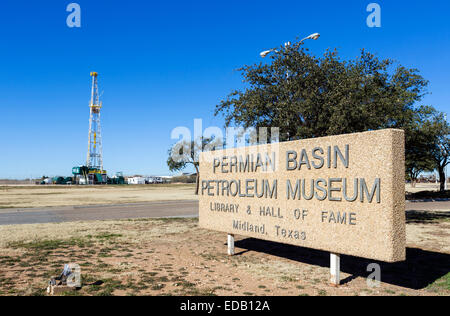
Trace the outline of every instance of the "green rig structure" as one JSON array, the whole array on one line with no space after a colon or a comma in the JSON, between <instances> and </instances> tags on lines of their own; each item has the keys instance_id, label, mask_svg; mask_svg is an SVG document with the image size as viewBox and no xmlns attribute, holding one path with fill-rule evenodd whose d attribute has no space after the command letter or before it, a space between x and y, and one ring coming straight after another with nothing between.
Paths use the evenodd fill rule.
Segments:
<instances>
[{"instance_id":1,"label":"green rig structure","mask_svg":"<svg viewBox=\"0 0 450 316\"><path fill-rule=\"evenodd\" d=\"M98 185L104 184L125 185L125 179L122 173L117 173L115 177L111 178L107 177L106 171L97 169L90 168L86 166L81 166L79 167L75 167L72 169L73 179L73 184L95 185L100 184Z\"/></svg>"}]
</instances>

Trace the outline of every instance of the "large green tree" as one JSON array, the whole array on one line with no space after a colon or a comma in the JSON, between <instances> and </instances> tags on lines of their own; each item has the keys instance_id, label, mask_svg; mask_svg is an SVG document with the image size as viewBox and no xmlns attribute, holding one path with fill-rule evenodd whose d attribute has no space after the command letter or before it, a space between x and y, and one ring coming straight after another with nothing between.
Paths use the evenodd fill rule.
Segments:
<instances>
[{"instance_id":1,"label":"large green tree","mask_svg":"<svg viewBox=\"0 0 450 316\"><path fill-rule=\"evenodd\" d=\"M427 120L423 126L423 128L428 136L431 144L433 145L431 151L432 158L435 164L435 168L438 172L440 180L440 190L441 192L445 190L446 175L445 172L446 167L450 164L450 140L449 136L450 132L450 126L448 122L445 114L437 111L434 111L431 115L430 119Z\"/></svg>"},{"instance_id":2,"label":"large green tree","mask_svg":"<svg viewBox=\"0 0 450 316\"><path fill-rule=\"evenodd\" d=\"M358 58L350 60L341 60L336 50L327 52L321 57L314 56L298 42L289 46L280 48L271 55L271 62L245 66L240 69L246 88L234 91L216 107L215 115L224 114L226 126L234 124L245 127L279 127L282 141L358 132L386 128L402 128L412 121L416 103L422 99L428 83L416 69L408 69L388 59L382 60L363 50Z\"/></svg>"},{"instance_id":3,"label":"large green tree","mask_svg":"<svg viewBox=\"0 0 450 316\"><path fill-rule=\"evenodd\" d=\"M428 81L423 78L417 69L409 69L389 59L381 59L363 49L356 59L342 60L339 56L337 50L328 50L323 56L317 57L309 53L301 42L285 47L281 47L271 55L271 62L245 66L241 68L245 89L233 91L226 99L216 106L215 115L224 115L226 126L236 125L246 127L279 127L281 141L293 140L367 131L388 128L403 128L406 132L407 176L414 182L421 172L434 169L436 159L441 159L440 169L446 160L436 152L436 137L430 135L430 131L424 129L423 124L436 112L433 108L416 106L427 92Z\"/></svg>"},{"instance_id":4,"label":"large green tree","mask_svg":"<svg viewBox=\"0 0 450 316\"><path fill-rule=\"evenodd\" d=\"M414 113L412 121L406 126L404 128L406 132L406 167L407 177L411 182L413 187L414 187L420 174L426 171L432 171L436 169L436 165L433 153L436 143L436 130L432 128L430 123L437 112L433 107L427 106L421 106Z\"/></svg>"}]
</instances>

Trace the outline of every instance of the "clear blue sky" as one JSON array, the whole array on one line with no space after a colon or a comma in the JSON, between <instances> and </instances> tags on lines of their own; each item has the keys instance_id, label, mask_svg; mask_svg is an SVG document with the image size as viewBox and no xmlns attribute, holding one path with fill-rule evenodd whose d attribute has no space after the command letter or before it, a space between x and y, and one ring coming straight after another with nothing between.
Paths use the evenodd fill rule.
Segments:
<instances>
[{"instance_id":1,"label":"clear blue sky","mask_svg":"<svg viewBox=\"0 0 450 316\"><path fill-rule=\"evenodd\" d=\"M344 58L354 58L362 47L382 57L394 58L405 66L418 68L426 79L430 80L429 94L424 102L446 112L450 110L450 25L450 4L449 0L415 1L393 0L373 1L285 1L248 0L242 1L151 1L133 0L23 1L3 0L0 10L0 104L1 108L0 141L0 178L22 178L46 175L70 175L72 166L83 164L86 159L90 88L90 71L98 71L104 107L103 122L104 164L109 173L123 171L127 174L170 174L165 163L168 149L174 142L170 137L171 130L178 126L193 127L194 118L203 118L205 126L223 126L223 119L213 117L214 106L232 90L242 87L240 75L234 70L243 65L259 62L259 51L316 32L323 34L320 40L306 42L314 54L321 54L328 48L337 47ZM382 10L382 28L368 28L366 24L366 6L371 2L380 3ZM82 28L66 27L66 6L71 2L80 3L82 11Z\"/></svg>"}]
</instances>

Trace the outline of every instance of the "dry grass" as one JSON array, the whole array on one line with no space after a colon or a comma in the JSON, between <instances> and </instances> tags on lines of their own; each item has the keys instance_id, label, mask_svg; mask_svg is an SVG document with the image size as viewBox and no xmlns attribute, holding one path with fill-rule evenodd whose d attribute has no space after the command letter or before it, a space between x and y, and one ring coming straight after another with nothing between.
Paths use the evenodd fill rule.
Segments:
<instances>
[{"instance_id":1,"label":"dry grass","mask_svg":"<svg viewBox=\"0 0 450 316\"><path fill-rule=\"evenodd\" d=\"M41 207L64 206L97 205L134 203L171 200L195 200L194 189L194 185L183 185L158 185L136 186L52 186L0 186L0 209L4 208L36 208Z\"/></svg>"},{"instance_id":2,"label":"dry grass","mask_svg":"<svg viewBox=\"0 0 450 316\"><path fill-rule=\"evenodd\" d=\"M413 193L415 193L423 191L433 191L438 192L440 189L440 184L424 183L418 183L414 188L409 184L406 185L406 192Z\"/></svg>"},{"instance_id":3,"label":"dry grass","mask_svg":"<svg viewBox=\"0 0 450 316\"><path fill-rule=\"evenodd\" d=\"M450 295L449 277L450 249L449 223L444 221L423 222L417 221L413 224L408 224L408 263L382 266L384 283L378 288L369 288L366 284L366 267L369 261L348 257L343 258L343 267L348 267L341 277L347 280L341 288L334 288L328 285L328 253L237 237L237 255L233 257L226 256L225 234L198 229L196 218L156 220L134 220L14 226L0 227L0 295L42 295L48 279L59 274L65 263L77 263L81 265L84 284L100 280L104 285L86 286L75 295L222 295L226 296L247 295Z\"/></svg>"},{"instance_id":4,"label":"dry grass","mask_svg":"<svg viewBox=\"0 0 450 316\"><path fill-rule=\"evenodd\" d=\"M50 240L65 240L89 238L100 235L114 235L118 241L137 243L149 241L162 236L187 232L190 227L183 222L169 221L171 225L167 225L167 220L156 220L152 221L152 229L149 229L149 221L145 220L137 220L133 221L107 221L85 222L70 223L50 224L39 224L6 226L0 226L0 251L8 247L8 245L18 243L29 243Z\"/></svg>"}]
</instances>

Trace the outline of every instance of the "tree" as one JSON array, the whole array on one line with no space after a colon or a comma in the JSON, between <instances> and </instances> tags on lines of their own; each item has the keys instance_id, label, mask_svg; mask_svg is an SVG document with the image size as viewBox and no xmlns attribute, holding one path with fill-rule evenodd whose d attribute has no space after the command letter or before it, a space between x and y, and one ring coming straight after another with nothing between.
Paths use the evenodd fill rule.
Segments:
<instances>
[{"instance_id":1,"label":"tree","mask_svg":"<svg viewBox=\"0 0 450 316\"><path fill-rule=\"evenodd\" d=\"M200 174L199 165L199 156L202 151L207 147L214 149L221 144L214 139L208 138L203 138L202 140L192 141L181 141L174 145L169 151L169 156L167 162L170 171L174 172L183 170L189 166L187 165L192 165L196 171L196 187L195 194L198 195L199 193Z\"/></svg>"},{"instance_id":2,"label":"tree","mask_svg":"<svg viewBox=\"0 0 450 316\"><path fill-rule=\"evenodd\" d=\"M322 57L315 57L298 42L292 45L280 48L271 55L272 63L249 65L240 68L246 88L234 91L216 106L215 115L224 115L226 127L234 124L245 127L280 127L280 141L286 141L368 131L389 128L397 128L404 129L406 133L407 177L415 182L422 171L433 169L431 150L435 148L433 138L420 126L436 111L430 107L416 107L427 92L428 81L422 77L417 69L408 69L389 59L382 60L362 49L359 58L345 61L339 58L337 50L328 50Z\"/></svg>"},{"instance_id":3,"label":"tree","mask_svg":"<svg viewBox=\"0 0 450 316\"><path fill-rule=\"evenodd\" d=\"M450 140L449 136L450 132L450 126L446 118L446 114L436 111L435 110L432 114L430 119L425 123L423 128L425 129L430 141L433 145L431 150L431 154L433 158L435 164L435 168L438 172L440 179L440 190L441 192L445 191L445 187L446 179L445 169L450 163Z\"/></svg>"},{"instance_id":4,"label":"tree","mask_svg":"<svg viewBox=\"0 0 450 316\"><path fill-rule=\"evenodd\" d=\"M435 108L428 106L422 106L417 109L411 122L405 127L406 135L406 167L407 179L411 181L412 186L415 187L415 185L419 176L422 172L435 170L435 162L432 153L435 144L433 140L434 136L430 134L430 129L427 124L436 112Z\"/></svg>"},{"instance_id":5,"label":"tree","mask_svg":"<svg viewBox=\"0 0 450 316\"><path fill-rule=\"evenodd\" d=\"M392 71L395 63L390 59L382 60L363 50L357 59L346 61L340 60L337 51L328 51L320 58L314 56L302 47L302 43L296 43L290 46L280 48L273 54L271 63L246 66L240 69L247 89L234 91L216 107L215 115L224 114L226 127L233 123L245 127L279 127L281 141L318 137L386 128L402 128L411 122L415 111L414 104L422 99L428 83L416 69L408 69L399 65Z\"/></svg>"}]
</instances>

